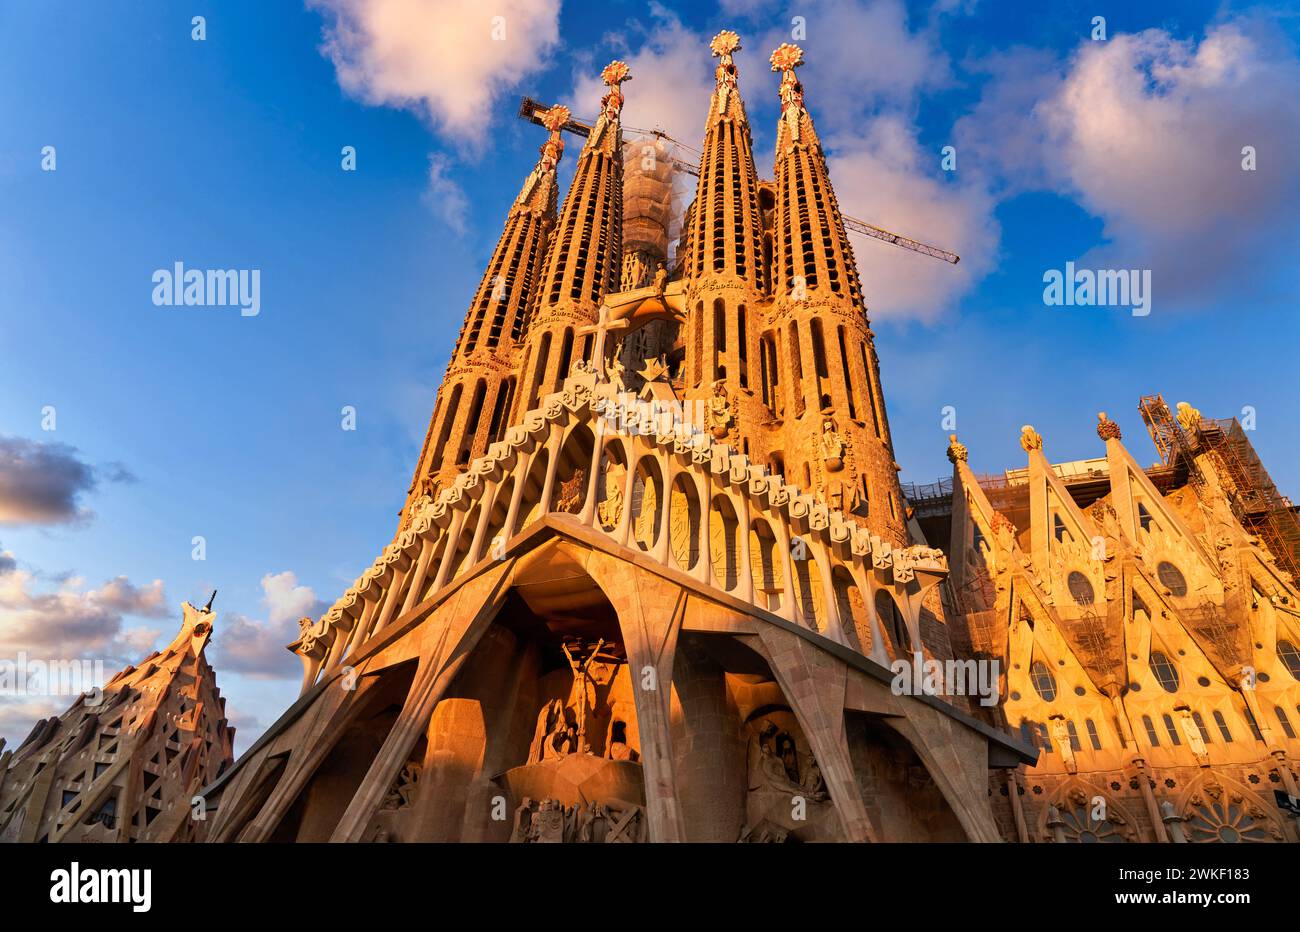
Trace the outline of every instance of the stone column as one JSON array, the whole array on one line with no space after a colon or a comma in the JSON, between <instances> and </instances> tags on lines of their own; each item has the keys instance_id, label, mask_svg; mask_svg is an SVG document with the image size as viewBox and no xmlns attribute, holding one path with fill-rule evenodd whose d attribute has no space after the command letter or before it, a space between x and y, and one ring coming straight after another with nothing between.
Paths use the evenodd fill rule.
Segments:
<instances>
[{"instance_id":1,"label":"stone column","mask_svg":"<svg viewBox=\"0 0 1300 932\"><path fill-rule=\"evenodd\" d=\"M669 709L675 649L687 595L678 585L598 551L591 554L587 569L617 611L634 688L650 841L673 842L685 840L685 831L675 783Z\"/></svg>"}]
</instances>

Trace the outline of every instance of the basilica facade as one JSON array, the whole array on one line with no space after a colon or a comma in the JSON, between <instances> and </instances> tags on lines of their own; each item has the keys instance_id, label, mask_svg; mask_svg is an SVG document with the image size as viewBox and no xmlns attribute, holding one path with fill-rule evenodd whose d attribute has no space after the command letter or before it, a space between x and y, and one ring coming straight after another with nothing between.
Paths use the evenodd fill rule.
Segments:
<instances>
[{"instance_id":1,"label":"basilica facade","mask_svg":"<svg viewBox=\"0 0 1300 932\"><path fill-rule=\"evenodd\" d=\"M320 618L304 618L290 649L302 663L301 695L237 761L203 648L213 616L186 607L186 630L168 650L109 683L122 719L70 709L0 762L0 835L15 840L114 840L597 843L659 841L1296 842L1296 821L1279 808L1273 791L1296 797L1300 680L1296 510L1276 493L1237 423L1205 420L1190 406L1142 400L1162 464L1140 468L1110 418L1098 417L1099 457L1054 465L1032 426L1020 435L1028 463L993 476L973 473L968 448L951 437L952 477L927 488L900 485L875 344L849 239L799 73L803 51L783 44L768 58L780 107L771 181L759 175L740 83L740 37L722 31L709 47L717 66L692 197L674 210L676 157L661 136L624 137L625 63L608 64L596 121L524 101L546 136L510 207L448 363L392 539ZM561 202L556 172L570 144L578 147L574 177ZM123 728L141 737L99 756Z\"/></svg>"}]
</instances>

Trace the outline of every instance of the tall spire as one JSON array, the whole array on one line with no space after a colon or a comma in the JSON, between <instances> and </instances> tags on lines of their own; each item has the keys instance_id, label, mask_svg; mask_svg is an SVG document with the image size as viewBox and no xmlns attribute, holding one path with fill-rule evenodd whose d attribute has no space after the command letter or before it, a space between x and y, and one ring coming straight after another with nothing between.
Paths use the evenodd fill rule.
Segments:
<instances>
[{"instance_id":1,"label":"tall spire","mask_svg":"<svg viewBox=\"0 0 1300 932\"><path fill-rule=\"evenodd\" d=\"M723 31L713 38L710 48L713 56L719 59L706 127L694 213L689 275L697 279L716 273L743 281L759 294L765 289L761 257L761 223L758 204L758 180L754 164L750 128L737 85L737 70L732 53L741 50L740 37L733 31Z\"/></svg>"},{"instance_id":2,"label":"tall spire","mask_svg":"<svg viewBox=\"0 0 1300 932\"><path fill-rule=\"evenodd\" d=\"M905 513L880 385L879 367L852 252L830 180L822 146L804 102L804 91L795 69L804 63L803 51L797 45L783 44L770 55L771 69L780 73L781 114L777 128L774 239L771 261L774 326L780 331L786 372L785 448L796 478L821 489L867 520L872 530L899 545L908 542ZM799 472L794 455L842 445L848 456L827 458L813 453Z\"/></svg>"},{"instance_id":3,"label":"tall spire","mask_svg":"<svg viewBox=\"0 0 1300 932\"><path fill-rule=\"evenodd\" d=\"M515 402L516 414L530 409L540 397L556 389L575 360L586 354L587 348L574 346L576 329L595 321L603 296L618 289L621 267L622 213L622 83L631 79L627 64L616 59L604 68L601 75L607 90L601 101L600 112L579 157L574 177L546 258L544 272L531 304L521 386Z\"/></svg>"},{"instance_id":4,"label":"tall spire","mask_svg":"<svg viewBox=\"0 0 1300 932\"><path fill-rule=\"evenodd\" d=\"M566 107L556 106L540 116L549 133L537 161L508 212L502 234L470 306L439 391L423 447L408 493L400 526L406 527L413 503L454 477L471 458L484 452L488 444L501 436L507 426L516 386L514 351L524 334L527 310L555 218L557 195L556 169L565 149L560 129L571 117Z\"/></svg>"},{"instance_id":5,"label":"tall spire","mask_svg":"<svg viewBox=\"0 0 1300 932\"><path fill-rule=\"evenodd\" d=\"M824 289L835 295L843 295L861 305L862 296L853 254L829 178L824 153L812 120L804 105L804 91L794 69L805 63L800 47L787 43L771 53L771 70L781 72L780 88L781 116L777 127L776 164L779 221L774 262L774 289L778 295L788 295L793 291Z\"/></svg>"}]
</instances>

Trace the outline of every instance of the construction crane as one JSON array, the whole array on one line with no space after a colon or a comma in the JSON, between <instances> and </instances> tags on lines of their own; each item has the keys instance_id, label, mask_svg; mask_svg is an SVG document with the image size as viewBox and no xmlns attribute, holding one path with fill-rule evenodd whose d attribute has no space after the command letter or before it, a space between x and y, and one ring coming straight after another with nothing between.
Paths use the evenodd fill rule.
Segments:
<instances>
[{"instance_id":1,"label":"construction crane","mask_svg":"<svg viewBox=\"0 0 1300 932\"><path fill-rule=\"evenodd\" d=\"M842 219L847 229L866 236L953 264L959 263L960 258L957 254L889 231L843 213ZM549 109L532 98L522 97L518 116L542 126L540 113ZM563 125L562 129L578 136L587 137L591 133L592 125L576 119L571 119ZM669 136L661 130L640 130L629 127L630 131L652 135L691 151L691 147ZM699 178L699 171L696 166L670 155L670 161L675 169Z\"/></svg>"}]
</instances>

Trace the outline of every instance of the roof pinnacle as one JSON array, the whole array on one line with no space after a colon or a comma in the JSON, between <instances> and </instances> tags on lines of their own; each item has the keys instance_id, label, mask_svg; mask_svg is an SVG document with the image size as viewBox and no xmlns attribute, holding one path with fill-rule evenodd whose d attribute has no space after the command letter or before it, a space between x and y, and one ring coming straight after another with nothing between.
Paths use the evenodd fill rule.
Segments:
<instances>
[{"instance_id":1,"label":"roof pinnacle","mask_svg":"<svg viewBox=\"0 0 1300 932\"><path fill-rule=\"evenodd\" d=\"M1121 430L1118 424L1107 417L1106 412L1098 412L1098 420L1097 431L1099 438L1105 441L1111 439L1121 440L1122 436Z\"/></svg>"}]
</instances>

